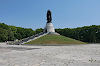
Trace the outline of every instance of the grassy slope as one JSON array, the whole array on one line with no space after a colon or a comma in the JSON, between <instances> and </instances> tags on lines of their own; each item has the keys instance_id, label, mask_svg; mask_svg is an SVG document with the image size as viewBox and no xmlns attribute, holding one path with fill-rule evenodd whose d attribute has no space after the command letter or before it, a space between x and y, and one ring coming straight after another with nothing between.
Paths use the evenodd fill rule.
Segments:
<instances>
[{"instance_id":1,"label":"grassy slope","mask_svg":"<svg viewBox=\"0 0 100 66\"><path fill-rule=\"evenodd\" d=\"M39 38L35 40L31 41L25 44L85 44L85 43L80 41L69 38L64 36L58 35L46 35L44 36Z\"/></svg>"}]
</instances>

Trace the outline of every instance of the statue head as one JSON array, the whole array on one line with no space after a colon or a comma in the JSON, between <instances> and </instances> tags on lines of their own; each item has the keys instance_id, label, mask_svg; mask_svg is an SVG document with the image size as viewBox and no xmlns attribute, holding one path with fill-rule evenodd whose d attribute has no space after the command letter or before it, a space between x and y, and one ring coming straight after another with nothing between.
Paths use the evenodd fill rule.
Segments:
<instances>
[{"instance_id":1,"label":"statue head","mask_svg":"<svg viewBox=\"0 0 100 66\"><path fill-rule=\"evenodd\" d=\"M52 20L51 11L49 9L47 12L47 23L50 23Z\"/></svg>"}]
</instances>

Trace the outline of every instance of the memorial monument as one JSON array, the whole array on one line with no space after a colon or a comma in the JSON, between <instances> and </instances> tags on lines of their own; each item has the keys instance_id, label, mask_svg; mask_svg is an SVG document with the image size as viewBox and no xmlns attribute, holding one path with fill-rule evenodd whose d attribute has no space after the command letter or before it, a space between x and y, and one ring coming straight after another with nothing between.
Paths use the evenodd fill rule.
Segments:
<instances>
[{"instance_id":1,"label":"memorial monument","mask_svg":"<svg viewBox=\"0 0 100 66\"><path fill-rule=\"evenodd\" d=\"M52 23L52 15L50 10L47 11L47 15L46 18L47 16L47 21L46 26L44 30L44 32L47 32L49 34L54 34L58 35L60 34L56 33L54 27Z\"/></svg>"}]
</instances>

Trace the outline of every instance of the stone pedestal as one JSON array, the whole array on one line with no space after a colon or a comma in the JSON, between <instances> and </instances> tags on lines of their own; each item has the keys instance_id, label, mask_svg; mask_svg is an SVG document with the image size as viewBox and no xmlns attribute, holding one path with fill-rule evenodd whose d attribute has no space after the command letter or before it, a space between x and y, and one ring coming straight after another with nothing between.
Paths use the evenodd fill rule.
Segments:
<instances>
[{"instance_id":1,"label":"stone pedestal","mask_svg":"<svg viewBox=\"0 0 100 66\"><path fill-rule=\"evenodd\" d=\"M46 26L47 33L51 32L55 32L54 28L52 23L50 22L51 23L47 23Z\"/></svg>"},{"instance_id":2,"label":"stone pedestal","mask_svg":"<svg viewBox=\"0 0 100 66\"><path fill-rule=\"evenodd\" d=\"M50 23L46 23L46 28L45 26L44 32L48 33L50 35L61 35L58 33L56 33L53 25L51 21Z\"/></svg>"}]
</instances>

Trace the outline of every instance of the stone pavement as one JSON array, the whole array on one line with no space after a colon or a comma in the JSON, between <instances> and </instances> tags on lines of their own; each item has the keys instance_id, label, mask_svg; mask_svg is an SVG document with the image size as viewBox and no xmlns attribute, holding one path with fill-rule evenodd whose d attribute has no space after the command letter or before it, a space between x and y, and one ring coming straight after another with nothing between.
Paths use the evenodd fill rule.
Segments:
<instances>
[{"instance_id":1,"label":"stone pavement","mask_svg":"<svg viewBox=\"0 0 100 66\"><path fill-rule=\"evenodd\" d=\"M1 44L0 47L0 66L100 66L100 44L94 44L78 45L74 45L58 46L31 46L15 45L5 45Z\"/></svg>"}]
</instances>

